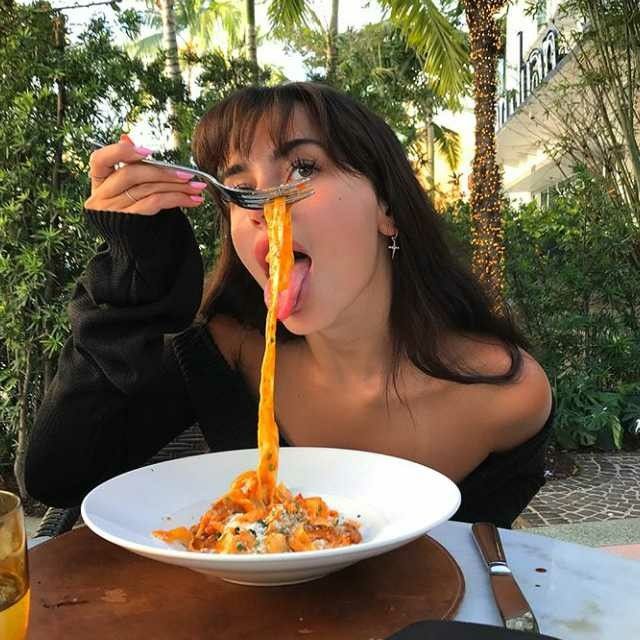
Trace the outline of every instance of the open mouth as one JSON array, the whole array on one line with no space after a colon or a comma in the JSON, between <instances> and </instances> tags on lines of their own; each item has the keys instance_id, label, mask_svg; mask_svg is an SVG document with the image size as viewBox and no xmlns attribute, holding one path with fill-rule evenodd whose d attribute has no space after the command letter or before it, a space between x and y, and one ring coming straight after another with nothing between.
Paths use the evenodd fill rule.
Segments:
<instances>
[{"instance_id":1,"label":"open mouth","mask_svg":"<svg viewBox=\"0 0 640 640\"><path fill-rule=\"evenodd\" d=\"M280 321L284 320L301 309L307 288L306 284L312 268L312 258L305 248L295 241L293 245L294 262L290 274L289 282L287 288L278 293L278 307L277 316ZM255 257L265 273L267 280L264 289L265 306L270 307L271 291L270 271L268 261L268 240L265 235L257 241L254 249Z\"/></svg>"},{"instance_id":2,"label":"open mouth","mask_svg":"<svg viewBox=\"0 0 640 640\"><path fill-rule=\"evenodd\" d=\"M269 278L270 274L268 259L268 251L269 249L268 240L265 236L256 243L254 252L257 260L266 275L267 279ZM298 243L294 243L293 249L294 259L296 263L303 261L307 261L310 267L312 261L311 257L304 247Z\"/></svg>"},{"instance_id":3,"label":"open mouth","mask_svg":"<svg viewBox=\"0 0 640 640\"><path fill-rule=\"evenodd\" d=\"M311 263L311 259L309 255L301 251L294 250L293 255L294 253L294 264L299 262L304 261L308 262L310 268ZM265 265L267 278L271 277L270 276L269 265L265 259Z\"/></svg>"}]
</instances>

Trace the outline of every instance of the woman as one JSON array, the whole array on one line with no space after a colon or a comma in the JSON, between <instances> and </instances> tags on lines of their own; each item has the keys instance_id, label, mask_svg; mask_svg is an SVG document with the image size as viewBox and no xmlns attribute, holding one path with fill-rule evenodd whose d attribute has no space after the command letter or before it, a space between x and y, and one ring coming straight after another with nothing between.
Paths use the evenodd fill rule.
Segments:
<instances>
[{"instance_id":1,"label":"woman","mask_svg":"<svg viewBox=\"0 0 640 640\"><path fill-rule=\"evenodd\" d=\"M543 454L551 423L552 397L544 371L523 348L524 342L509 320L494 316L474 279L456 263L444 240L438 220L393 132L382 120L346 96L321 84L297 83L271 88L249 88L233 95L203 116L194 134L193 151L198 166L235 187L263 188L309 176L316 193L291 207L297 259L289 289L279 296L280 329L276 379L276 412L283 445L354 448L396 455L436 468L459 484L463 498L458 520L489 520L508 527L543 483ZM257 399L268 285L266 226L261 213L218 202L222 252L201 300L202 265L191 227L182 211L200 205L204 184L191 181L190 176L136 162L150 152L123 139L91 155L92 192L85 204L87 219L107 241L81 278L69 309L72 334L61 355L58 371L39 412L28 454L26 480L31 495L50 505L76 505L92 487L118 473L140 465L189 425L198 422L212 451L256 446Z\"/></svg>"}]
</instances>

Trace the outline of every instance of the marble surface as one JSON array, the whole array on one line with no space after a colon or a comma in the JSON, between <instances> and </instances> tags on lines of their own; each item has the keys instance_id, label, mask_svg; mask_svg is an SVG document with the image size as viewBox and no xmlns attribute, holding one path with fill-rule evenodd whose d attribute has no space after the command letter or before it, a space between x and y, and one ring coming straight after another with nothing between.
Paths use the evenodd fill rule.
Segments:
<instances>
[{"instance_id":1,"label":"marble surface","mask_svg":"<svg viewBox=\"0 0 640 640\"><path fill-rule=\"evenodd\" d=\"M501 529L500 532L508 562L539 623L540 631L564 640L625 640L640 639L640 562L615 556L602 550L557 540L548 537ZM488 576L472 537L470 524L447 522L432 530L429 534L446 547L460 565L466 581L466 593L455 620L479 622L501 626L501 620L493 599Z\"/></svg>"}]
</instances>

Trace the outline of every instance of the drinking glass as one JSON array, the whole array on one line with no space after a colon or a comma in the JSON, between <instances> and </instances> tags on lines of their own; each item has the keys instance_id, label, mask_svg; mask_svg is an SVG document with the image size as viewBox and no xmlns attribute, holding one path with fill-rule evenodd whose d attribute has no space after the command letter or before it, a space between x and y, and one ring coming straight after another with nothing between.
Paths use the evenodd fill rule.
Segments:
<instances>
[{"instance_id":1,"label":"drinking glass","mask_svg":"<svg viewBox=\"0 0 640 640\"><path fill-rule=\"evenodd\" d=\"M7 491L0 491L0 638L8 640L24 640L26 636L29 615L30 597L25 529L22 505L19 497Z\"/></svg>"}]
</instances>

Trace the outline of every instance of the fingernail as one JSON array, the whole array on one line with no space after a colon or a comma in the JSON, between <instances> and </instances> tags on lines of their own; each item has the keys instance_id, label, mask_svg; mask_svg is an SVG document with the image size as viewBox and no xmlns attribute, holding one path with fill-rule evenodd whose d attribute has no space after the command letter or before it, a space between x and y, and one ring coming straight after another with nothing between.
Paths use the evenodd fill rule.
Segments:
<instances>
[{"instance_id":1,"label":"fingernail","mask_svg":"<svg viewBox=\"0 0 640 640\"><path fill-rule=\"evenodd\" d=\"M140 147L134 147L135 152L141 155L145 156L154 153L152 149L147 148L139 146Z\"/></svg>"},{"instance_id":2,"label":"fingernail","mask_svg":"<svg viewBox=\"0 0 640 640\"><path fill-rule=\"evenodd\" d=\"M196 189L202 189L206 187L207 185L207 183L201 182L190 182L190 186Z\"/></svg>"},{"instance_id":3,"label":"fingernail","mask_svg":"<svg viewBox=\"0 0 640 640\"><path fill-rule=\"evenodd\" d=\"M194 177L195 174L181 171L176 171L175 174L181 179L185 180L189 180Z\"/></svg>"},{"instance_id":4,"label":"fingernail","mask_svg":"<svg viewBox=\"0 0 640 640\"><path fill-rule=\"evenodd\" d=\"M204 199L202 196L196 195L193 195L189 196L191 200L198 203L202 203Z\"/></svg>"},{"instance_id":5,"label":"fingernail","mask_svg":"<svg viewBox=\"0 0 640 640\"><path fill-rule=\"evenodd\" d=\"M126 142L135 146L135 144L131 138L126 134L122 134L120 137L120 142Z\"/></svg>"}]
</instances>

